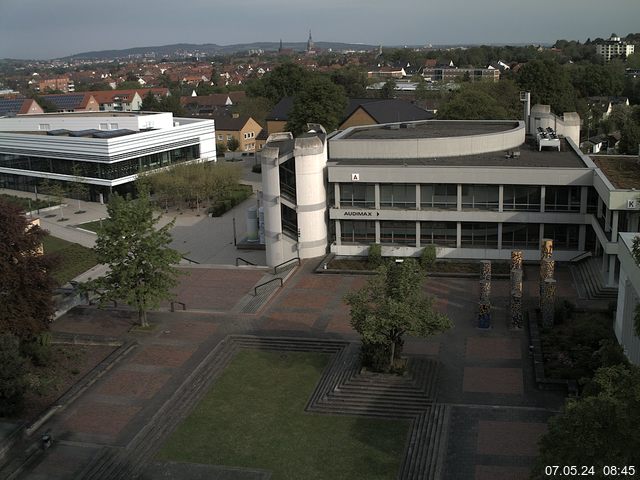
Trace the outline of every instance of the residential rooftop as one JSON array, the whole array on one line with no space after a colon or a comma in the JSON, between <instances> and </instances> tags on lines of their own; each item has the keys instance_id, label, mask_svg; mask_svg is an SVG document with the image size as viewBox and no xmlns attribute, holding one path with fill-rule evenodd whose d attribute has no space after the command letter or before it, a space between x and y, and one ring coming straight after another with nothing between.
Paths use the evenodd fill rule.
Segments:
<instances>
[{"instance_id":1,"label":"residential rooftop","mask_svg":"<svg viewBox=\"0 0 640 480\"><path fill-rule=\"evenodd\" d=\"M518 121L498 121L494 122L466 121L429 121L368 126L361 128L357 127L350 131L345 132L341 139L402 139L439 138L456 137L507 132L518 127Z\"/></svg>"}]
</instances>

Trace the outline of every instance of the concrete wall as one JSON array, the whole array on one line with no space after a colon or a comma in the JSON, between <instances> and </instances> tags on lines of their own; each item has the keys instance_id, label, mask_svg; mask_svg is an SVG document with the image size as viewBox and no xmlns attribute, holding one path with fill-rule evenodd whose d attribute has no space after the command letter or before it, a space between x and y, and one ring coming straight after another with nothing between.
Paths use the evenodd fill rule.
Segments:
<instances>
[{"instance_id":1,"label":"concrete wall","mask_svg":"<svg viewBox=\"0 0 640 480\"><path fill-rule=\"evenodd\" d=\"M545 129L549 127L553 128L558 134L571 139L578 146L580 142L580 116L575 112L566 112L560 117L552 113L549 105L544 105L536 104L531 108L531 112L529 124L529 134L536 135L538 126Z\"/></svg>"},{"instance_id":2,"label":"concrete wall","mask_svg":"<svg viewBox=\"0 0 640 480\"><path fill-rule=\"evenodd\" d=\"M623 347L627 356L632 363L640 366L640 338L635 334L634 327L635 307L639 303L640 293L640 269L634 259L631 250L634 234L626 233L620 235L620 246L618 254L618 259L620 262L620 271L618 297L614 330L617 338L619 342Z\"/></svg>"},{"instance_id":3,"label":"concrete wall","mask_svg":"<svg viewBox=\"0 0 640 480\"><path fill-rule=\"evenodd\" d=\"M128 129L136 131L149 128L160 129L173 127L173 115L169 113L155 113L139 115L111 115L107 113L94 115L83 112L72 112L63 114L57 113L19 116L7 118L0 118L0 132L31 132L44 131L41 125L48 125L48 130L65 129L75 131L89 129L100 129L101 124L107 123L109 125L113 123L118 124L118 129Z\"/></svg>"},{"instance_id":4,"label":"concrete wall","mask_svg":"<svg viewBox=\"0 0 640 480\"><path fill-rule=\"evenodd\" d=\"M495 122L499 123L505 123L505 130L497 133L450 137L400 139L396 138L374 139L362 139L348 138L349 131L332 139L330 149L332 158L350 158L354 159L367 158L381 158L385 159L400 158L420 158L447 157L469 155L518 149L525 142L525 127L523 122L514 122L515 127L509 128L505 122Z\"/></svg>"}]
</instances>

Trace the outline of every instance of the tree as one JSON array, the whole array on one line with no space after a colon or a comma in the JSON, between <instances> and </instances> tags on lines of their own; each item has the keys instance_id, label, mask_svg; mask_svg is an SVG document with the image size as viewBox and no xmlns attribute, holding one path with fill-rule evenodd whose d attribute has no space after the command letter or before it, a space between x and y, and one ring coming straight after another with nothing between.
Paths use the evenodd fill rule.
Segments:
<instances>
[{"instance_id":1,"label":"tree","mask_svg":"<svg viewBox=\"0 0 640 480\"><path fill-rule=\"evenodd\" d=\"M554 61L534 59L524 65L518 74L517 79L519 85L523 89L531 92L531 99L534 104L538 103L550 105L551 109L556 113L560 114L571 111L575 111L576 94L567 70L561 65Z\"/></svg>"},{"instance_id":2,"label":"tree","mask_svg":"<svg viewBox=\"0 0 640 480\"><path fill-rule=\"evenodd\" d=\"M72 182L69 185L69 190L71 195L76 197L78 202L78 210L73 213L79 214L84 212L81 208L81 200L89 193L89 188L86 183L84 183L82 168L77 164L75 164L72 169L72 173L74 177Z\"/></svg>"},{"instance_id":3,"label":"tree","mask_svg":"<svg viewBox=\"0 0 640 480\"><path fill-rule=\"evenodd\" d=\"M494 119L498 120L518 118L521 116L518 89L512 81L505 80L496 83L490 82L464 83L459 90L451 94L450 98L438 110L438 119Z\"/></svg>"},{"instance_id":4,"label":"tree","mask_svg":"<svg viewBox=\"0 0 640 480\"><path fill-rule=\"evenodd\" d=\"M20 353L19 339L9 334L4 333L0 335L0 417L10 416L16 414L22 409L27 383L25 380L24 371L26 360Z\"/></svg>"},{"instance_id":5,"label":"tree","mask_svg":"<svg viewBox=\"0 0 640 480\"><path fill-rule=\"evenodd\" d=\"M42 241L46 233L36 225L31 226L21 210L13 204L0 199L0 332L14 335L21 339L29 339L41 332L47 330L54 310L52 295L54 284L49 272L53 264L52 258L41 254Z\"/></svg>"},{"instance_id":6,"label":"tree","mask_svg":"<svg viewBox=\"0 0 640 480\"><path fill-rule=\"evenodd\" d=\"M350 65L335 71L331 74L331 79L335 84L343 87L347 96L350 98L363 98L367 96L366 88L368 84L366 72L355 66Z\"/></svg>"},{"instance_id":7,"label":"tree","mask_svg":"<svg viewBox=\"0 0 640 480\"><path fill-rule=\"evenodd\" d=\"M284 97L293 96L299 93L311 75L309 72L302 67L292 63L288 62L277 67L272 71L264 75L262 79L251 82L247 88L247 94L252 97L258 96L267 98L274 104L278 102Z\"/></svg>"},{"instance_id":8,"label":"tree","mask_svg":"<svg viewBox=\"0 0 640 480\"><path fill-rule=\"evenodd\" d=\"M66 190L61 182L54 181L50 185L47 192L50 196L54 197L55 201L58 205L59 215L60 215L58 221L63 221L67 219L64 216L64 198L66 194Z\"/></svg>"},{"instance_id":9,"label":"tree","mask_svg":"<svg viewBox=\"0 0 640 480\"><path fill-rule=\"evenodd\" d=\"M156 230L156 225L160 217L154 215L148 193L143 191L138 199L124 198L116 194L112 196L107 209L109 218L104 220L96 241L95 250L99 263L108 265L109 271L105 276L89 282L85 287L98 293L101 304L108 301L123 301L137 310L140 326L148 326L147 313L150 309L157 308L161 301L172 298L171 289L176 286L179 272L175 266L181 258L180 253L168 247L171 241L170 231L173 226L172 222Z\"/></svg>"},{"instance_id":10,"label":"tree","mask_svg":"<svg viewBox=\"0 0 640 480\"><path fill-rule=\"evenodd\" d=\"M234 152L238 149L240 145L239 141L235 137L231 137L227 142L227 147L229 151Z\"/></svg>"},{"instance_id":11,"label":"tree","mask_svg":"<svg viewBox=\"0 0 640 480\"><path fill-rule=\"evenodd\" d=\"M446 316L436 311L433 306L433 299L425 295L422 290L424 272L414 259L406 259L401 263L387 264L380 267L377 274L360 290L347 294L345 301L351 308L351 326L362 336L364 356L363 360L374 367L385 367L389 370L393 369L394 362L401 355L404 334L427 337L450 328L453 324ZM376 360L386 356L386 365Z\"/></svg>"},{"instance_id":12,"label":"tree","mask_svg":"<svg viewBox=\"0 0 640 480\"><path fill-rule=\"evenodd\" d=\"M630 365L618 365L599 369L585 389L581 398L567 400L564 410L561 414L551 419L548 432L540 441L540 454L536 462L532 478L539 479L548 478L544 473L544 465L594 465L596 474L593 478L608 478L603 475L602 467L613 465L635 465L640 451L640 437L637 432L640 427L640 368Z\"/></svg>"},{"instance_id":13,"label":"tree","mask_svg":"<svg viewBox=\"0 0 640 480\"><path fill-rule=\"evenodd\" d=\"M344 115L347 104L347 98L342 87L334 84L326 77L317 75L308 80L302 90L295 97L286 128L295 134L306 132L307 123L318 123L323 125L327 131L333 131L338 127Z\"/></svg>"},{"instance_id":14,"label":"tree","mask_svg":"<svg viewBox=\"0 0 640 480\"><path fill-rule=\"evenodd\" d=\"M160 107L160 103L155 96L151 90L143 97L140 109L143 111L159 111Z\"/></svg>"},{"instance_id":15,"label":"tree","mask_svg":"<svg viewBox=\"0 0 640 480\"><path fill-rule=\"evenodd\" d=\"M385 82L380 91L380 97L386 99L394 98L396 87L397 86L396 82L392 77Z\"/></svg>"}]
</instances>

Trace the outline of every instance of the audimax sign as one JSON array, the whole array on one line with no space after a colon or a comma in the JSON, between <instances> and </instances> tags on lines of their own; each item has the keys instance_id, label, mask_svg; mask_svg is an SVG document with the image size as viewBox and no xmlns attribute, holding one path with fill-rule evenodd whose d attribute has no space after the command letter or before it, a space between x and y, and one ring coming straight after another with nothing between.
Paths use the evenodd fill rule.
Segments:
<instances>
[{"instance_id":1,"label":"audimax sign","mask_svg":"<svg viewBox=\"0 0 640 480\"><path fill-rule=\"evenodd\" d=\"M372 211L350 210L344 210L346 211L342 211L343 217L376 217L380 215L380 213L376 211Z\"/></svg>"}]
</instances>

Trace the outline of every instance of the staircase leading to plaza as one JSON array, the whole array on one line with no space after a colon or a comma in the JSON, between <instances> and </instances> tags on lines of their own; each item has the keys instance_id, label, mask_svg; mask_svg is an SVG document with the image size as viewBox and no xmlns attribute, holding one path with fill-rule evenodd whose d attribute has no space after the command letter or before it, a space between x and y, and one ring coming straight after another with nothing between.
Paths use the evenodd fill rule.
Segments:
<instances>
[{"instance_id":1,"label":"staircase leading to plaza","mask_svg":"<svg viewBox=\"0 0 640 480\"><path fill-rule=\"evenodd\" d=\"M613 300L617 299L618 289L614 287L608 287L604 285L603 276L598 265L599 259L591 258L587 258L577 263L570 266L575 278L583 287L585 295L587 299L598 300L606 299Z\"/></svg>"}]
</instances>

